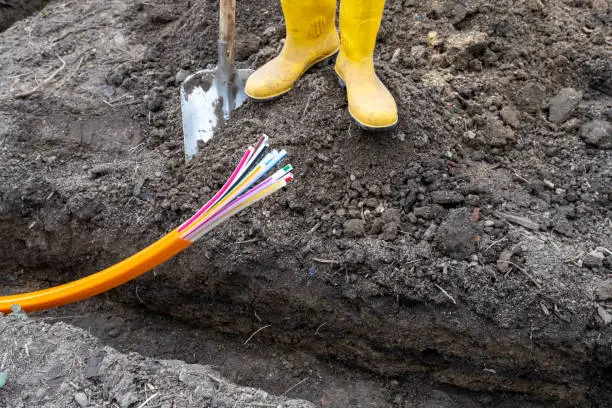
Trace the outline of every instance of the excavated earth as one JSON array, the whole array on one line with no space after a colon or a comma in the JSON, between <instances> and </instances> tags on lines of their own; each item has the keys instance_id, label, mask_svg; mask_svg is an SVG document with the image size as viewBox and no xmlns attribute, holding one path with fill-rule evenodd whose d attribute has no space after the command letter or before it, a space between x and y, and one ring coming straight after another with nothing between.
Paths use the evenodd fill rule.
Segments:
<instances>
[{"instance_id":1,"label":"excavated earth","mask_svg":"<svg viewBox=\"0 0 612 408\"><path fill-rule=\"evenodd\" d=\"M362 132L349 120L345 92L338 86L331 64L322 63L303 77L288 95L269 104L246 103L191 163L184 164L178 86L186 74L216 62L217 1L58 0L0 32L0 294L46 287L82 277L119 261L151 243L191 215L226 180L245 147L265 132L275 147L287 149L297 179L286 190L248 210L151 273L91 301L32 318L59 318L86 328L99 328L101 340L121 349L160 358L178 358L208 363L218 357L207 346L236 345L221 372L234 382L307 399L322 406L517 406L609 406L612 396L612 120L611 3L605 0L387 1L374 61L380 77L398 100L400 121L396 131L374 134ZM277 53L284 37L284 24L277 0L238 1L237 65L255 69Z\"/></svg>"}]
</instances>

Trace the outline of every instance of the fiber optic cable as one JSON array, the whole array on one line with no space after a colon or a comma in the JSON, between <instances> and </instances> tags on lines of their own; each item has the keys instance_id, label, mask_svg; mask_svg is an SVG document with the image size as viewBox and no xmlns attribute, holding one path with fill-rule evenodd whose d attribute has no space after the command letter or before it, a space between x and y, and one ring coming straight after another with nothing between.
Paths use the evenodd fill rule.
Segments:
<instances>
[{"instance_id":1,"label":"fiber optic cable","mask_svg":"<svg viewBox=\"0 0 612 408\"><path fill-rule=\"evenodd\" d=\"M38 311L71 303L91 297L119 286L145 273L176 255L234 215L253 204L267 197L286 186L293 178L291 165L286 166L256 185L258 181L282 160L286 155L285 150L269 152L268 137L264 135L255 146L247 149L230 177L223 186L211 199L183 224L156 242L132 256L104 270L75 281L47 289L23 294L0 297L0 313L10 313L12 305L19 305L21 309L27 312Z\"/></svg>"}]
</instances>

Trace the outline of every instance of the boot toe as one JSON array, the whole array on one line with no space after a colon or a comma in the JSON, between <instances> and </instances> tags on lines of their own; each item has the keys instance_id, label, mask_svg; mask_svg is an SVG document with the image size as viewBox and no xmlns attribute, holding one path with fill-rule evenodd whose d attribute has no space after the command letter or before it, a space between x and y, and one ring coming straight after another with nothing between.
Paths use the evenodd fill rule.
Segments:
<instances>
[{"instance_id":1,"label":"boot toe","mask_svg":"<svg viewBox=\"0 0 612 408\"><path fill-rule=\"evenodd\" d=\"M291 90L294 80L290 67L285 66L277 57L254 72L248 79L245 86L245 92L251 99L262 100L273 99Z\"/></svg>"},{"instance_id":2,"label":"boot toe","mask_svg":"<svg viewBox=\"0 0 612 408\"><path fill-rule=\"evenodd\" d=\"M397 124L398 118L397 107L395 101L389 92L387 95L379 95L375 97L366 95L356 98L349 98L349 112L354 119L363 127L370 130L383 130L391 128Z\"/></svg>"}]
</instances>

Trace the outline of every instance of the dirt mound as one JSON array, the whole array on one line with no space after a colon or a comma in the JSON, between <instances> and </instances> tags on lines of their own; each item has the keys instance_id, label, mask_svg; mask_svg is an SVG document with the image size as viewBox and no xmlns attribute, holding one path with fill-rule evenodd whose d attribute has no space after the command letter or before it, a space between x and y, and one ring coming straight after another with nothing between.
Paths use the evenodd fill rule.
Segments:
<instances>
[{"instance_id":1,"label":"dirt mound","mask_svg":"<svg viewBox=\"0 0 612 408\"><path fill-rule=\"evenodd\" d=\"M184 165L177 88L181 76L215 60L216 16L213 6L199 2L80 2L74 14L62 12L62 2L46 8L47 16L18 23L1 35L3 101L0 107L3 168L0 172L0 233L9 238L0 243L0 262L15 271L25 267L33 276L61 282L112 264L152 241L185 219L225 180L245 146L266 132L274 145L289 150L297 181L284 193L228 223L208 239L147 276L112 293L120 299L143 302L148 308L225 332L243 335L269 324L259 340L283 344L398 379L423 372L430 381L476 391L496 390L569 404L604 404L610 390L598 380L612 364L610 302L594 295L610 275L612 239L611 152L606 134L611 118L609 43L610 10L605 2L550 2L511 0L501 5L476 1L388 2L379 38L376 65L379 75L399 101L400 123L395 133L371 135L350 123L345 96L328 64L318 67L304 77L290 94L270 104L247 104L196 160ZM241 66L258 66L277 51L284 33L278 2L260 0L239 6L240 41L237 51ZM47 78L66 62L58 77L27 99L15 99L10 95L35 88L35 78ZM38 48L18 48L28 31Z\"/></svg>"},{"instance_id":2,"label":"dirt mound","mask_svg":"<svg viewBox=\"0 0 612 408\"><path fill-rule=\"evenodd\" d=\"M50 408L55 407L117 406L128 407L151 405L165 407L196 407L211 406L215 407L266 406L282 408L309 408L315 406L305 401L285 399L273 396L261 390L237 386L229 382L209 367L188 364L178 361L149 359L134 353L122 354L110 347L100 345L97 339L80 329L59 322L52 325L12 316L7 318L0 317L0 342L5 345L0 371L8 375L8 380L0 391L0 403L7 408L30 406Z\"/></svg>"}]
</instances>

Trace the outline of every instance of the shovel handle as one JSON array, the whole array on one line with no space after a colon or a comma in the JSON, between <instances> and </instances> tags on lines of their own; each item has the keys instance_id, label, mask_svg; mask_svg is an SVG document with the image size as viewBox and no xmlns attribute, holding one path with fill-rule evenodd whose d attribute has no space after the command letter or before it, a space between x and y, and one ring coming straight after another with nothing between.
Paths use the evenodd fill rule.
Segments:
<instances>
[{"instance_id":1,"label":"shovel handle","mask_svg":"<svg viewBox=\"0 0 612 408\"><path fill-rule=\"evenodd\" d=\"M230 50L232 51L236 33L236 23L235 19L236 11L236 0L220 0L219 29L219 41L228 45Z\"/></svg>"}]
</instances>

